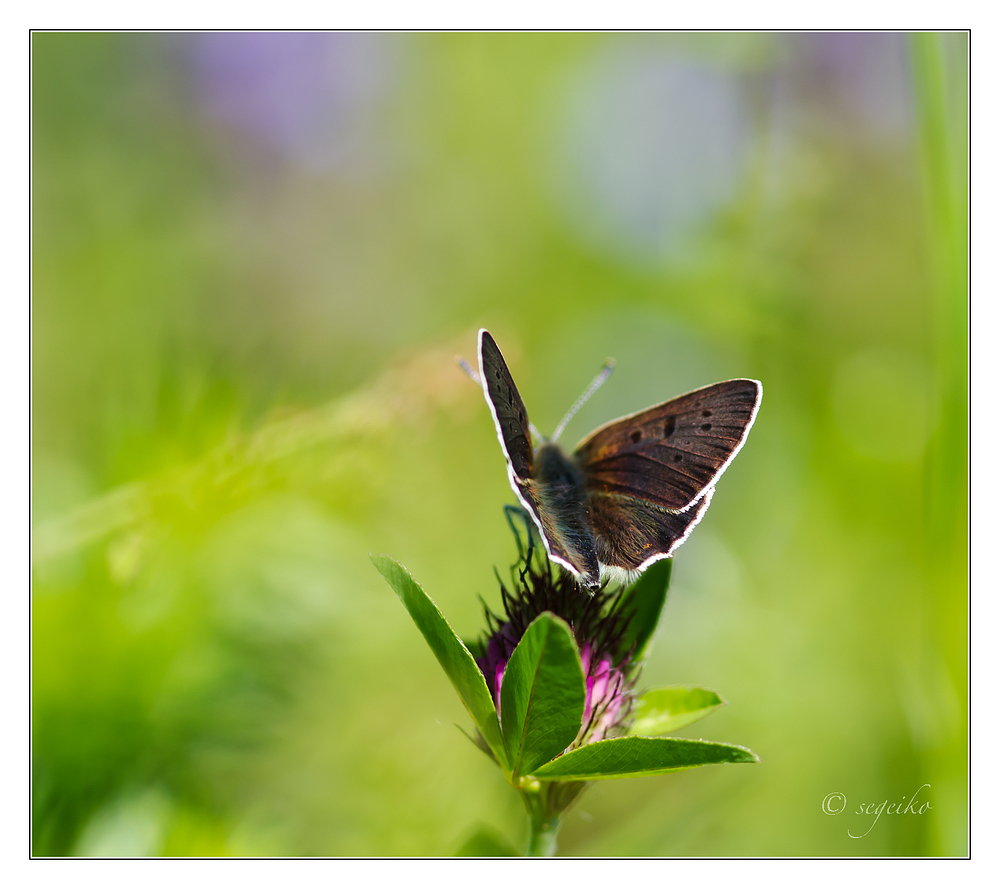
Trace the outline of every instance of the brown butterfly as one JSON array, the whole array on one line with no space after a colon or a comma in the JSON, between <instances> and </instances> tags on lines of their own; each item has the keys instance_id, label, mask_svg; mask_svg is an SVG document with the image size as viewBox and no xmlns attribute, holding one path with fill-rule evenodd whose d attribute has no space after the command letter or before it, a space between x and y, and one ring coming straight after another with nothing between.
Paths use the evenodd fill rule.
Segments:
<instances>
[{"instance_id":1,"label":"brown butterfly","mask_svg":"<svg viewBox=\"0 0 1000 889\"><path fill-rule=\"evenodd\" d=\"M548 440L535 433L538 444L532 448L533 426L501 353L490 333L479 330L479 378L505 458L511 487L537 526L549 557L571 571L583 586L593 589L609 578L629 583L654 562L668 557L684 542L707 509L718 480L745 442L761 402L762 386L758 381L741 378L713 384L603 425L581 441L570 456L555 442L568 420L610 373L610 362Z\"/></svg>"}]
</instances>

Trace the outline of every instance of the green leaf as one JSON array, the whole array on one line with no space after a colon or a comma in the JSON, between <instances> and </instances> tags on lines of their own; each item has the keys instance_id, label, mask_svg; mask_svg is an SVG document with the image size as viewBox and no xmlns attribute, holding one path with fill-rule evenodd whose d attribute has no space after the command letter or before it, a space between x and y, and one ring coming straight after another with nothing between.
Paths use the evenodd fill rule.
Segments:
<instances>
[{"instance_id":1,"label":"green leaf","mask_svg":"<svg viewBox=\"0 0 1000 889\"><path fill-rule=\"evenodd\" d=\"M484 678L472 655L452 629L435 604L413 579L403 566L386 555L372 555L372 562L391 586L404 605L448 676L494 755L506 771L507 757L493 700Z\"/></svg>"},{"instance_id":2,"label":"green leaf","mask_svg":"<svg viewBox=\"0 0 1000 889\"><path fill-rule=\"evenodd\" d=\"M476 732L475 736L471 735L463 728L456 724L456 728L478 749L486 755L495 763L499 764L491 749L480 732Z\"/></svg>"},{"instance_id":3,"label":"green leaf","mask_svg":"<svg viewBox=\"0 0 1000 889\"><path fill-rule=\"evenodd\" d=\"M645 736L662 735L702 719L726 703L715 692L703 688L677 686L649 690L637 700L634 722L628 734Z\"/></svg>"},{"instance_id":4,"label":"green leaf","mask_svg":"<svg viewBox=\"0 0 1000 889\"><path fill-rule=\"evenodd\" d=\"M743 746L697 740L665 738L625 737L600 741L577 748L535 770L532 776L545 781L586 780L662 774L703 765L760 761L753 752Z\"/></svg>"},{"instance_id":5,"label":"green leaf","mask_svg":"<svg viewBox=\"0 0 1000 889\"><path fill-rule=\"evenodd\" d=\"M515 776L526 774L561 753L576 737L581 726L586 691L579 653L568 624L549 612L543 612L530 625L511 656L503 676L501 691L501 722L504 741L510 757L511 772Z\"/></svg>"},{"instance_id":6,"label":"green leaf","mask_svg":"<svg viewBox=\"0 0 1000 889\"><path fill-rule=\"evenodd\" d=\"M486 652L484 643L479 639L471 639L465 638L461 640L465 646L473 656L475 658L480 658L485 657Z\"/></svg>"},{"instance_id":7,"label":"green leaf","mask_svg":"<svg viewBox=\"0 0 1000 889\"><path fill-rule=\"evenodd\" d=\"M455 853L456 857L517 857L518 853L504 840L489 828L479 828L469 837Z\"/></svg>"},{"instance_id":8,"label":"green leaf","mask_svg":"<svg viewBox=\"0 0 1000 889\"><path fill-rule=\"evenodd\" d=\"M638 663L648 654L649 642L656 629L667 594L672 568L672 558L656 561L642 574L640 578L624 595L617 610L627 612L631 611L633 615L622 639L617 654L622 655L633 649L632 661Z\"/></svg>"}]
</instances>

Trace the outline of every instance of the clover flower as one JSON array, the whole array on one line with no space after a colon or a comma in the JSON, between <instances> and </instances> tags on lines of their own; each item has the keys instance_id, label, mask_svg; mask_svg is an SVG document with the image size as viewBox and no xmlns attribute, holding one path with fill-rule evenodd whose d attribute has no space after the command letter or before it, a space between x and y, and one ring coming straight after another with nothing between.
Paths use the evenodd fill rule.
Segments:
<instances>
[{"instance_id":1,"label":"clover flower","mask_svg":"<svg viewBox=\"0 0 1000 889\"><path fill-rule=\"evenodd\" d=\"M518 584L512 594L500 580L500 591L505 617L497 617L484 602L484 613L489 630L480 645L481 654L476 660L488 683L499 714L503 676L510 658L529 625L542 613L549 612L563 619L569 626L579 650L581 667L586 685L583 719L579 733L567 749L623 734L628 727L633 701L632 692L639 665L632 660L633 648L626 649L622 644L632 613L620 609L621 591L615 596L603 589L594 595L582 588L568 572L553 569L547 561L542 568L529 560L520 572L512 572Z\"/></svg>"},{"instance_id":2,"label":"clover flower","mask_svg":"<svg viewBox=\"0 0 1000 889\"><path fill-rule=\"evenodd\" d=\"M373 562L398 595L456 689L476 727L474 742L500 767L507 781L520 793L529 817L528 855L553 855L562 815L592 780L663 774L703 765L758 761L754 752L735 744L662 737L713 712L724 703L714 691L680 685L635 693L636 682L665 602L672 560L656 561L633 585L605 588L592 595L561 567L552 565L539 548L523 550L518 539L520 559L511 572L511 590L500 580L501 616L484 604L487 630L482 640L463 643L433 602L400 564L386 556L372 556ZM496 850L487 854L515 854Z\"/></svg>"}]
</instances>

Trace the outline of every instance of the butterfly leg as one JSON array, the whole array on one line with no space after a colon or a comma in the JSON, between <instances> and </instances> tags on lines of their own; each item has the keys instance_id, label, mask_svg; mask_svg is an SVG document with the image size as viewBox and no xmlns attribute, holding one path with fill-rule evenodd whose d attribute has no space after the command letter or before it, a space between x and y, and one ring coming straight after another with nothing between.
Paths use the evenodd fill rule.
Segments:
<instances>
[{"instance_id":1,"label":"butterfly leg","mask_svg":"<svg viewBox=\"0 0 1000 889\"><path fill-rule=\"evenodd\" d=\"M521 506L507 503L503 508L506 521L514 535L517 543L519 559L529 563L534 549L534 541L533 537L534 525L528 512ZM527 539L526 547L522 539L520 527L514 523L516 517L523 524Z\"/></svg>"},{"instance_id":2,"label":"butterfly leg","mask_svg":"<svg viewBox=\"0 0 1000 889\"><path fill-rule=\"evenodd\" d=\"M507 504L504 508L505 517L514 535L517 542L519 557L518 561L523 565L520 571L522 582L531 565L536 554L546 552L539 545L541 541L538 537L537 527L528 511L519 505ZM515 517L523 524L526 541L526 546L522 540L521 531L519 526L515 524Z\"/></svg>"}]
</instances>

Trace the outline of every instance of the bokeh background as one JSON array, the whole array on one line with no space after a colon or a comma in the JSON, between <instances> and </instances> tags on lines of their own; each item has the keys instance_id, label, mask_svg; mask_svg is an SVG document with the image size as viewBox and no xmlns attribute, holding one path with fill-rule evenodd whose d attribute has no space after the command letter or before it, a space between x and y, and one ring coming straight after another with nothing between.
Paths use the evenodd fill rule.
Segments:
<instances>
[{"instance_id":1,"label":"bokeh background","mask_svg":"<svg viewBox=\"0 0 1000 889\"><path fill-rule=\"evenodd\" d=\"M764 403L749 442L721 482L711 510L675 560L672 590L642 685L697 684L716 689L730 704L685 735L747 744L763 763L595 784L567 818L559 851L572 855L963 855L967 853L967 36L963 34L33 34L33 110L33 848L36 855L453 855L476 829L520 845L527 829L519 798L459 729L471 722L407 614L367 558L384 551L403 561L465 637L483 628L479 595L498 606L494 566L505 572L516 553L500 507L512 500L486 404L453 362L458 352L474 360L476 328L486 325L504 349L536 426L549 432L609 355L619 369L567 430L569 444L607 420L728 376L762 379ZM924 784L925 814L874 818L852 815L858 805L907 799ZM820 805L831 791L847 796L846 812L827 816Z\"/></svg>"}]
</instances>

